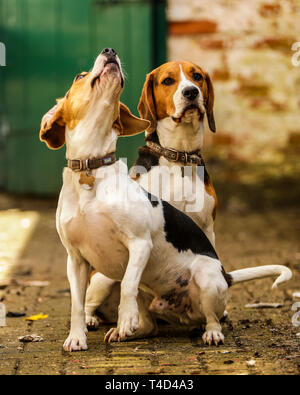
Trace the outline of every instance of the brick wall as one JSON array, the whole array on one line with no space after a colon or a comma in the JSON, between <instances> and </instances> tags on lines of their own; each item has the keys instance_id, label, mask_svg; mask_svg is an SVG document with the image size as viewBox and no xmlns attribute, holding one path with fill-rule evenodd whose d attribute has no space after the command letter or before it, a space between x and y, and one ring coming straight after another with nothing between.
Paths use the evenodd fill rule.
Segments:
<instances>
[{"instance_id":1,"label":"brick wall","mask_svg":"<svg viewBox=\"0 0 300 395\"><path fill-rule=\"evenodd\" d=\"M300 67L293 66L291 59L295 52L291 49L292 44L300 40L300 0L286 0L278 1L256 0L169 0L168 5L169 34L168 45L168 60L189 60L198 64L208 71L212 77L216 94L215 111L217 130L216 137L206 131L206 144L214 147L219 155L225 159L229 157L249 161L253 160L279 162L283 159L291 147L300 147Z\"/></svg>"}]
</instances>

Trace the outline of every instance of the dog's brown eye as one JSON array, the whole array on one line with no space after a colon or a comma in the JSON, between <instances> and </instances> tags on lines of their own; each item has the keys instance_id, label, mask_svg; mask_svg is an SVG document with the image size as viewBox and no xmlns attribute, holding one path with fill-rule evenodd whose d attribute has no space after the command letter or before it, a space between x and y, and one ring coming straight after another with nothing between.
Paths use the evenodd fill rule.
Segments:
<instances>
[{"instance_id":1,"label":"dog's brown eye","mask_svg":"<svg viewBox=\"0 0 300 395\"><path fill-rule=\"evenodd\" d=\"M201 74L199 73L193 73L193 79L196 81L201 81L203 78Z\"/></svg>"},{"instance_id":2,"label":"dog's brown eye","mask_svg":"<svg viewBox=\"0 0 300 395\"><path fill-rule=\"evenodd\" d=\"M78 74L75 78L75 81L79 80L83 78L88 74L86 73L82 74Z\"/></svg>"},{"instance_id":3,"label":"dog's brown eye","mask_svg":"<svg viewBox=\"0 0 300 395\"><path fill-rule=\"evenodd\" d=\"M165 78L162 82L162 84L167 85L165 86L169 86L175 83L175 80L169 77L167 78Z\"/></svg>"}]
</instances>

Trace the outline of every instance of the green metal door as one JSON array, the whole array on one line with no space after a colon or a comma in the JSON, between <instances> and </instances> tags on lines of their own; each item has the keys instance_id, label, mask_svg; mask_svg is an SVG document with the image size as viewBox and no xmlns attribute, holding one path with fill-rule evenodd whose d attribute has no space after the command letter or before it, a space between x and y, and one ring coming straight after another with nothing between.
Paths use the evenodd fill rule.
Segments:
<instances>
[{"instance_id":1,"label":"green metal door","mask_svg":"<svg viewBox=\"0 0 300 395\"><path fill-rule=\"evenodd\" d=\"M0 187L10 192L50 195L57 193L61 185L61 174L65 161L64 149L50 152L38 139L39 126L42 115L54 104L57 97L63 96L77 73L90 68L99 52L105 47L113 47L120 57L127 77L124 91L121 99L135 113L145 76L152 68L165 61L165 1L122 0L0 0L0 41L6 45L6 67L0 67ZM128 165L132 164L137 154L137 149L143 142L143 135L118 140L118 157L128 157Z\"/></svg>"}]
</instances>

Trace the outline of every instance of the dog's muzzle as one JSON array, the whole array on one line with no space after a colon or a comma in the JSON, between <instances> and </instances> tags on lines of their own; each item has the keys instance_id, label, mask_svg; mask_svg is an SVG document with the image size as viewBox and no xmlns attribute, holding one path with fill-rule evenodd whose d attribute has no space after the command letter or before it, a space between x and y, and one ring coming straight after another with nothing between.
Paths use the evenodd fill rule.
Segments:
<instances>
[{"instance_id":1,"label":"dog's muzzle","mask_svg":"<svg viewBox=\"0 0 300 395\"><path fill-rule=\"evenodd\" d=\"M124 81L123 77L119 64L117 60L117 55L116 51L112 48L106 48L102 50L101 55L104 55L107 59L104 65L105 68L108 64L115 64L120 72L121 82L122 89L124 85Z\"/></svg>"},{"instance_id":2,"label":"dog's muzzle","mask_svg":"<svg viewBox=\"0 0 300 395\"><path fill-rule=\"evenodd\" d=\"M117 59L117 54L115 50L111 48L106 48L104 49L103 49L100 55L104 56L106 59L104 62L102 71L92 79L91 84L92 88L93 88L96 82L100 80L102 74L106 67L110 67L111 69L119 72L121 83L122 89L124 85L124 80L122 72L119 63Z\"/></svg>"}]
</instances>

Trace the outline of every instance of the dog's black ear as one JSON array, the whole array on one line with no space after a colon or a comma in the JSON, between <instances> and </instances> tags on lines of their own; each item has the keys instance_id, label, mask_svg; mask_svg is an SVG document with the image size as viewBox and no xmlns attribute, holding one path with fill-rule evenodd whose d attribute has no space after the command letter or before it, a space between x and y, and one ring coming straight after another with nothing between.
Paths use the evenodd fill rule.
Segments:
<instances>
[{"instance_id":1,"label":"dog's black ear","mask_svg":"<svg viewBox=\"0 0 300 395\"><path fill-rule=\"evenodd\" d=\"M154 72L152 71L151 73L147 74L145 82L143 88L140 100L138 105L138 109L140 116L144 119L148 120L150 123L146 131L146 134L152 134L156 129L157 124L157 120L155 104L153 93L153 86Z\"/></svg>"},{"instance_id":2,"label":"dog's black ear","mask_svg":"<svg viewBox=\"0 0 300 395\"><path fill-rule=\"evenodd\" d=\"M214 91L212 83L209 75L206 72L205 76L205 80L207 85L207 95L205 103L206 115L207 115L208 123L210 130L215 133L216 131L215 121L214 116L213 110L214 102Z\"/></svg>"},{"instance_id":3,"label":"dog's black ear","mask_svg":"<svg viewBox=\"0 0 300 395\"><path fill-rule=\"evenodd\" d=\"M130 111L127 106L120 102L119 115L117 119L114 123L113 126L118 130L119 136L130 136L138 134L146 130L150 126L150 122L144 119L141 119L133 115Z\"/></svg>"},{"instance_id":4,"label":"dog's black ear","mask_svg":"<svg viewBox=\"0 0 300 395\"><path fill-rule=\"evenodd\" d=\"M51 149L57 149L61 147L65 144L65 124L63 120L63 115L62 115L65 98L58 100L56 105L49 110L43 117L41 122L40 133L40 140L46 142L47 146Z\"/></svg>"}]
</instances>

